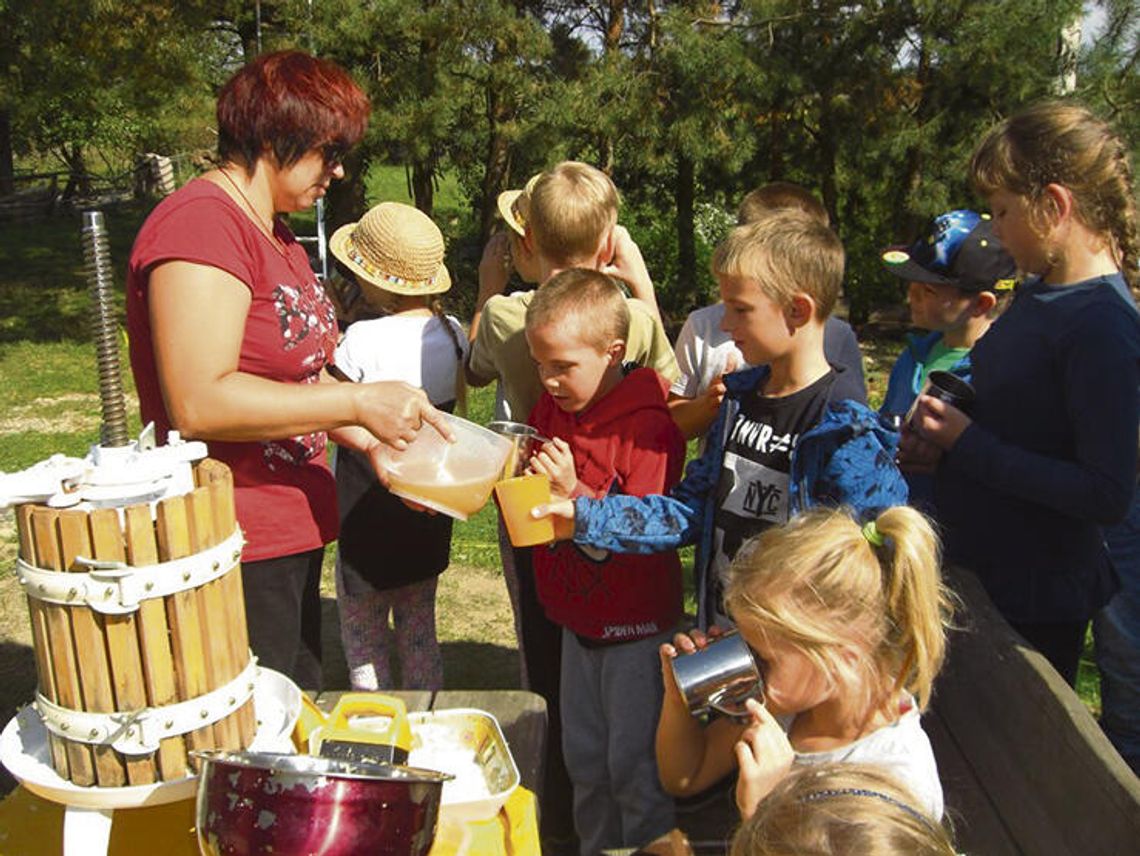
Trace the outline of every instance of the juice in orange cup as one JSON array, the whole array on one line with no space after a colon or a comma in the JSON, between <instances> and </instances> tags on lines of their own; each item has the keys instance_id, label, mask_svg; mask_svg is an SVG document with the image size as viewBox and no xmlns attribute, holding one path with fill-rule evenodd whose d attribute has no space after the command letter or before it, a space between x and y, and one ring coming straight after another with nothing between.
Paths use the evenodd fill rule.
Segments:
<instances>
[{"instance_id":1,"label":"juice in orange cup","mask_svg":"<svg viewBox=\"0 0 1140 856\"><path fill-rule=\"evenodd\" d=\"M532 519L530 512L534 506L549 503L551 499L549 478L540 474L530 474L498 481L494 489L512 545L522 547L552 542L555 538L554 523L551 517Z\"/></svg>"}]
</instances>

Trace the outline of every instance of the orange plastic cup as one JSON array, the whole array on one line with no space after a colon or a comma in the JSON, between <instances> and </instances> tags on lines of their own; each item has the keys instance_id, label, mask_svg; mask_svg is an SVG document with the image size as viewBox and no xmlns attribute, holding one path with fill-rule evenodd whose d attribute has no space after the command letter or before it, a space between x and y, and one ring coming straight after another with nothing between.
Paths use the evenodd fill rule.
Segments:
<instances>
[{"instance_id":1,"label":"orange plastic cup","mask_svg":"<svg viewBox=\"0 0 1140 856\"><path fill-rule=\"evenodd\" d=\"M552 542L555 538L554 524L552 518L533 519L529 514L534 506L549 503L551 499L549 478L540 474L529 474L502 480L495 485L494 490L512 545L519 547L531 546Z\"/></svg>"}]
</instances>

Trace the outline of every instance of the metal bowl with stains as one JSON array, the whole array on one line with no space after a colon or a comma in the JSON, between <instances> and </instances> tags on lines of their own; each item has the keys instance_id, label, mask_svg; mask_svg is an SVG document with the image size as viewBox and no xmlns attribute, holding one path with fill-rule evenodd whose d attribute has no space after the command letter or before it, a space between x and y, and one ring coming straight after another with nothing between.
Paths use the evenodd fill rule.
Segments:
<instances>
[{"instance_id":1,"label":"metal bowl with stains","mask_svg":"<svg viewBox=\"0 0 1140 856\"><path fill-rule=\"evenodd\" d=\"M270 753L213 751L195 753L202 761L196 808L198 847L205 856L251 856L255 854L310 854L314 856L355 856L360 853L387 856L421 856L429 851L435 836L443 784L451 775L403 766L362 764L319 757Z\"/></svg>"}]
</instances>

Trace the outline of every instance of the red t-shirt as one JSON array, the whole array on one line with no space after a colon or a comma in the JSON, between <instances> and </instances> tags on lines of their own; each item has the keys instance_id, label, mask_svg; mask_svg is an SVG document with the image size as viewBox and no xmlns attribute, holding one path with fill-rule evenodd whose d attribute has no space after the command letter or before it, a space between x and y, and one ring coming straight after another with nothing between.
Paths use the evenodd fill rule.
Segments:
<instances>
[{"instance_id":1,"label":"red t-shirt","mask_svg":"<svg viewBox=\"0 0 1140 856\"><path fill-rule=\"evenodd\" d=\"M323 366L332 359L336 343L335 310L309 267L306 252L284 225L277 225L277 235L287 248L284 256L220 187L204 180L194 180L161 202L148 217L135 241L128 266L126 300L131 365L139 397L143 422L154 421L161 442L171 426L157 377L148 310L149 273L156 264L178 260L219 268L247 285L252 297L240 351L238 370L283 383L317 383ZM286 556L320 547L336 538L338 521L335 482L327 463L325 433L253 442L208 441L210 456L227 464L233 471L237 517L247 541L243 555L247 562Z\"/></svg>"},{"instance_id":2,"label":"red t-shirt","mask_svg":"<svg viewBox=\"0 0 1140 856\"><path fill-rule=\"evenodd\" d=\"M666 405L669 384L650 368L637 368L588 410L575 414L563 412L545 391L528 419L544 436L564 438L572 450L579 493L599 497L615 492L635 496L668 492L679 480L684 462L685 442ZM681 565L675 550L646 555L614 553L592 554L569 541L534 548L533 558L537 596L550 620L585 638L610 642L634 641L672 629L682 613Z\"/></svg>"}]
</instances>

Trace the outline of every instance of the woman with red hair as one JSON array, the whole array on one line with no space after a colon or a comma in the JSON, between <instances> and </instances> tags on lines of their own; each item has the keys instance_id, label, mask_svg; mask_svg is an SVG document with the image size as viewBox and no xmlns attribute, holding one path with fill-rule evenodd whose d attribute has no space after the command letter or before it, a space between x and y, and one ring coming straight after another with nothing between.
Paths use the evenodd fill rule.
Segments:
<instances>
[{"instance_id":1,"label":"woman with red hair","mask_svg":"<svg viewBox=\"0 0 1140 856\"><path fill-rule=\"evenodd\" d=\"M425 420L448 431L422 390L400 383L340 384L324 371L334 352L338 332L333 308L312 271L305 251L277 214L310 208L343 173L341 158L364 134L370 109L366 96L341 67L296 50L263 55L235 74L222 89L217 102L218 166L166 198L150 215L136 238L128 269L127 312L131 362L144 422L154 421L161 441L170 429L209 442L210 454L233 470L237 516L246 540L242 572L251 647L263 665L281 671L305 688L320 688L320 571L324 545L337 537L336 485L327 463L326 437L365 453L375 462L384 444L402 449Z\"/></svg>"}]
</instances>

